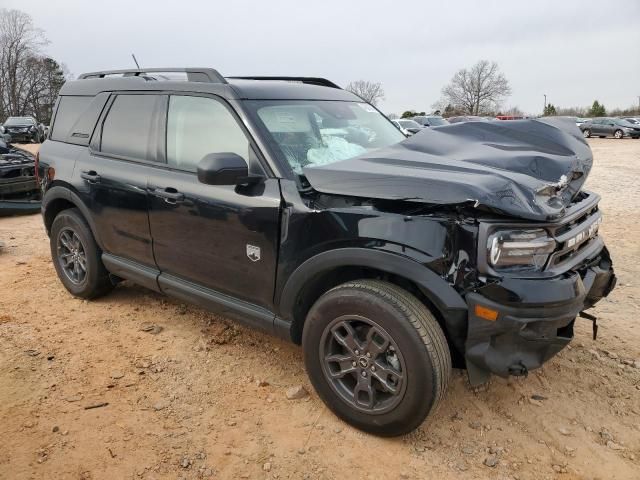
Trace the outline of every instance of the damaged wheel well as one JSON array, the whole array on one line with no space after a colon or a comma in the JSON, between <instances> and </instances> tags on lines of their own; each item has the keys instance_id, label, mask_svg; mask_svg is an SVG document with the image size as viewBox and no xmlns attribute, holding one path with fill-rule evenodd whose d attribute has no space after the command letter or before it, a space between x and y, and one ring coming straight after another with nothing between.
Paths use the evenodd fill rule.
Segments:
<instances>
[{"instance_id":1,"label":"damaged wheel well","mask_svg":"<svg viewBox=\"0 0 640 480\"><path fill-rule=\"evenodd\" d=\"M291 338L296 344L300 344L307 314L318 298L331 289L345 282L363 279L373 279L382 280L393 284L412 294L430 310L440 325L447 339L452 356L454 366L458 367L464 365L463 355L449 337L449 332L443 314L431 300L425 294L422 288L414 282L404 277L371 267L355 266L343 266L321 273L308 280L297 294L292 313Z\"/></svg>"}]
</instances>

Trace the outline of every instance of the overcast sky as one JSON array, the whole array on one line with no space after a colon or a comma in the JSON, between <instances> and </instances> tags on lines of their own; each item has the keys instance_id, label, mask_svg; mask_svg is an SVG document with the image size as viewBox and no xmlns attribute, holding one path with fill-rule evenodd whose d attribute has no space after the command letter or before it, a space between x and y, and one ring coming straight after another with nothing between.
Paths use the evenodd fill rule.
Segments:
<instances>
[{"instance_id":1,"label":"overcast sky","mask_svg":"<svg viewBox=\"0 0 640 480\"><path fill-rule=\"evenodd\" d=\"M597 99L609 107L627 107L638 102L640 94L640 0L540 0L524 2L508 0L450 1L413 0L397 2L382 1L326 0L307 2L300 0L221 1L209 0L111 0L98 2L75 0L1 0L0 6L21 9L33 16L36 25L44 29L51 43L46 49L52 57L65 63L74 75L95 70L132 67L131 52L135 52L142 66L212 66L225 75L291 75L324 76L344 86L351 80L364 79L381 82L387 95L381 109L388 113L399 113L407 109L427 110L439 99L441 89L458 69L470 66L482 58L498 62L514 90L504 107L517 106L529 114L541 112L546 92L549 102L562 106L585 106Z\"/></svg>"}]
</instances>

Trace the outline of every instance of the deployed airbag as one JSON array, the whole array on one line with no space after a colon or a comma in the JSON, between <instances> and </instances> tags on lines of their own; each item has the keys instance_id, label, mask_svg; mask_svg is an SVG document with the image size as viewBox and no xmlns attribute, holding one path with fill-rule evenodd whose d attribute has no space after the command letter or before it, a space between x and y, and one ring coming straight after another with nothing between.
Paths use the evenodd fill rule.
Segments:
<instances>
[{"instance_id":1,"label":"deployed airbag","mask_svg":"<svg viewBox=\"0 0 640 480\"><path fill-rule=\"evenodd\" d=\"M304 174L313 188L323 193L434 204L457 204L472 203L477 207L485 207L518 218L544 221L559 218L586 181L593 162L591 150L573 121L560 118L544 118L532 120L477 122L468 122L427 129L397 144L327 165L303 167Z\"/></svg>"}]
</instances>

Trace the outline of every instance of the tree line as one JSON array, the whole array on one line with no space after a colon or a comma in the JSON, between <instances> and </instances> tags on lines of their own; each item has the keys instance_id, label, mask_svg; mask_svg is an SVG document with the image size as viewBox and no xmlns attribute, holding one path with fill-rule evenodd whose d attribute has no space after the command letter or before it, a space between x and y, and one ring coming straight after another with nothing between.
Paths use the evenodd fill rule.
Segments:
<instances>
[{"instance_id":1,"label":"tree line","mask_svg":"<svg viewBox=\"0 0 640 480\"><path fill-rule=\"evenodd\" d=\"M432 105L433 111L446 117L471 115L480 116L496 116L501 115L524 116L524 112L517 107L503 108L504 101L513 93L511 87L505 75L501 72L497 63L487 60L481 60L469 68L463 68L456 72L447 85L442 88L440 99ZM640 115L640 106L634 106L624 109L619 108L608 110L596 99L590 107L560 107L550 103L545 105L542 116L573 116L578 117L629 116ZM375 105L384 98L384 91L380 83L359 80L348 85L346 89ZM407 110L400 115L401 118L410 118L417 115L425 115L425 111ZM390 117L397 118L393 113Z\"/></svg>"},{"instance_id":2,"label":"tree line","mask_svg":"<svg viewBox=\"0 0 640 480\"><path fill-rule=\"evenodd\" d=\"M18 10L0 9L0 123L10 116L34 116L38 121L46 124L50 123L54 105L60 89L69 75L65 65L44 54L44 47L49 43L43 30L37 28L28 14Z\"/></svg>"},{"instance_id":3,"label":"tree line","mask_svg":"<svg viewBox=\"0 0 640 480\"><path fill-rule=\"evenodd\" d=\"M625 109L616 108L607 111L606 107L597 100L594 100L593 104L589 107L560 107L550 103L546 105L543 112L543 116L570 116L586 118L603 117L609 116L614 117L636 116L640 115L640 107L632 106Z\"/></svg>"}]
</instances>

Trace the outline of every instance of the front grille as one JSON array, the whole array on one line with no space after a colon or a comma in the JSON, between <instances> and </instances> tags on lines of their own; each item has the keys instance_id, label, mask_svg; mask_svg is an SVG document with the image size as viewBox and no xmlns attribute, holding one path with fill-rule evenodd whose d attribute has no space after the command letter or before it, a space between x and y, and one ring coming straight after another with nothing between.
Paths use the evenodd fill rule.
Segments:
<instances>
[{"instance_id":1,"label":"front grille","mask_svg":"<svg viewBox=\"0 0 640 480\"><path fill-rule=\"evenodd\" d=\"M598 235L598 228L602 220L602 216L596 203L589 206L583 211L568 217L568 219L556 226L551 226L547 228L551 235L556 241L558 245L556 251L551 254L545 270L556 270L571 267L575 260L580 259L597 243L602 243L601 239ZM589 195L585 193L586 197L573 204L571 208L577 208L578 210L582 207L581 203L589 200Z\"/></svg>"}]
</instances>

